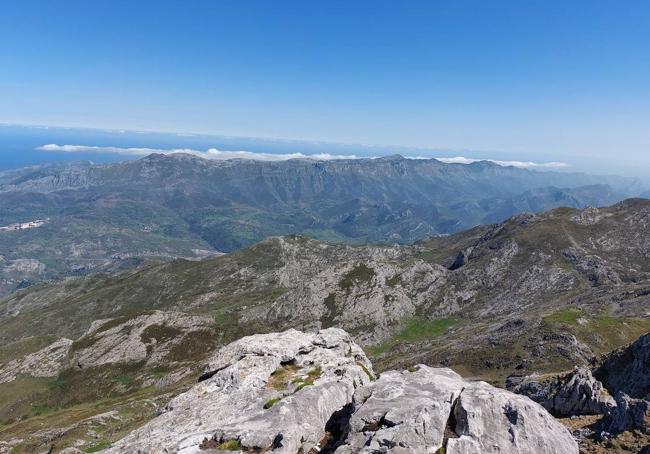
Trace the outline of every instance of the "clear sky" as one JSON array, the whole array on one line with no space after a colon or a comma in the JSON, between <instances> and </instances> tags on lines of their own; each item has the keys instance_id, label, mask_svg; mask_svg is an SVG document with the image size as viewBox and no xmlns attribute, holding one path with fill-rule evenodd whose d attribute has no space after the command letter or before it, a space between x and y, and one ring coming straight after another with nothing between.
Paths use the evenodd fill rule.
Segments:
<instances>
[{"instance_id":1,"label":"clear sky","mask_svg":"<svg viewBox=\"0 0 650 454\"><path fill-rule=\"evenodd\" d=\"M650 170L650 2L646 1L370 1L128 1L6 0L0 11L0 122L137 129L427 147L463 150L492 150L540 160L592 159L605 164Z\"/></svg>"}]
</instances>

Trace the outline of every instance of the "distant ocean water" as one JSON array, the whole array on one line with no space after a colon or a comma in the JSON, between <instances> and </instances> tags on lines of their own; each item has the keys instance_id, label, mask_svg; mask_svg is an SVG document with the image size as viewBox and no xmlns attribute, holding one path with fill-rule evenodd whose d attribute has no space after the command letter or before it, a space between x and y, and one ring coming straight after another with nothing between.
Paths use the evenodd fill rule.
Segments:
<instances>
[{"instance_id":1,"label":"distant ocean water","mask_svg":"<svg viewBox=\"0 0 650 454\"><path fill-rule=\"evenodd\" d=\"M388 147L373 147L339 144L282 140L273 140L219 136L104 130L0 125L0 170L15 168L48 162L55 162L88 160L99 163L121 161L138 157L108 153L82 152L55 152L38 150L37 147L48 144L97 146L102 147L122 147L166 149L186 148L202 151L212 148L231 151L247 151L279 154L290 153L316 154L323 153L363 156L380 156L419 150Z\"/></svg>"}]
</instances>

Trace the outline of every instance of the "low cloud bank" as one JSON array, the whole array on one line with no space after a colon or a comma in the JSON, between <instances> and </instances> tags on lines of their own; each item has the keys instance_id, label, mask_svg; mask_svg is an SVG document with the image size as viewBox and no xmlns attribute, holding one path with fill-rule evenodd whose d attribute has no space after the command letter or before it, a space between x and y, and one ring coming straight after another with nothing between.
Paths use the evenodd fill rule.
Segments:
<instances>
[{"instance_id":1,"label":"low cloud bank","mask_svg":"<svg viewBox=\"0 0 650 454\"><path fill-rule=\"evenodd\" d=\"M138 148L104 147L96 146L47 144L36 148L39 150L48 152L85 153L102 153L117 154L129 156L146 156L153 153L164 154L189 154L203 158L217 160L240 159L245 159L265 161L280 161L292 159L305 159L324 160L347 159L359 159L354 155L334 155L326 153L308 155L301 153L275 154L271 153L261 153L245 151L224 151L213 148L203 151L191 149L172 149Z\"/></svg>"},{"instance_id":2,"label":"low cloud bank","mask_svg":"<svg viewBox=\"0 0 650 454\"><path fill-rule=\"evenodd\" d=\"M83 153L104 153L138 157L146 156L153 153L164 154L176 154L180 153L189 154L203 158L216 160L243 159L266 161L282 161L292 159L332 160L343 159L361 159L356 155L339 155L326 153L312 154L294 153L280 154L243 151L227 151L211 148L205 151L190 149L122 148L124 147L100 146L47 144L37 147L37 150L48 152ZM459 156L455 157L436 157L435 159L445 163L468 164L481 161L488 161L503 166L510 166L522 168L539 168L556 169L568 167L565 162L551 162L541 163L526 161L505 161L489 159L475 159ZM431 157L409 157L409 159L431 159Z\"/></svg>"}]
</instances>

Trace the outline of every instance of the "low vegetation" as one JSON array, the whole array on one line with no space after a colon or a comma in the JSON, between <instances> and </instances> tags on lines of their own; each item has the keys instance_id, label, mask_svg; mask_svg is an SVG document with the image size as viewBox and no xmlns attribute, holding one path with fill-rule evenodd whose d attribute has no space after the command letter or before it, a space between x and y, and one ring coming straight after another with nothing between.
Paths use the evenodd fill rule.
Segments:
<instances>
[{"instance_id":1,"label":"low vegetation","mask_svg":"<svg viewBox=\"0 0 650 454\"><path fill-rule=\"evenodd\" d=\"M399 333L380 345L368 348L369 354L375 356L389 351L397 345L404 343L413 343L422 341L440 336L444 334L450 329L462 323L460 319L451 317L431 320L423 317L413 317L405 322L403 328Z\"/></svg>"}]
</instances>

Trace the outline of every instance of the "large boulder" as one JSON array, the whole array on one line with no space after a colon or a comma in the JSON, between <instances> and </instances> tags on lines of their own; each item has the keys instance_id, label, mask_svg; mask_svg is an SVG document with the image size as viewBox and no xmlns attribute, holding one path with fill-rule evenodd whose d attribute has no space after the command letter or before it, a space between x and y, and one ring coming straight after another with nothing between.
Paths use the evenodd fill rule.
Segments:
<instances>
[{"instance_id":1,"label":"large boulder","mask_svg":"<svg viewBox=\"0 0 650 454\"><path fill-rule=\"evenodd\" d=\"M597 369L595 369L594 374L613 395L621 391L634 398L645 398L650 395L650 333L642 336L636 341L627 347L618 350L612 353L605 358Z\"/></svg>"},{"instance_id":2,"label":"large boulder","mask_svg":"<svg viewBox=\"0 0 650 454\"><path fill-rule=\"evenodd\" d=\"M515 393L525 395L541 405L554 415L561 417L579 415L586 415L605 414L616 405L615 401L603 387L602 383L596 380L589 369L584 367L580 367L567 374L561 375L549 375L543 376L535 374L525 377L510 377L507 383L507 388Z\"/></svg>"},{"instance_id":3,"label":"large boulder","mask_svg":"<svg viewBox=\"0 0 650 454\"><path fill-rule=\"evenodd\" d=\"M376 380L370 363L362 351L343 330L332 328L313 333L291 331L245 337L223 348L211 358L197 384L172 400L162 414L116 443L106 453L215 453L229 451L315 454L321 452L344 454L361 453L433 453L444 447L447 453L552 454L578 454L578 446L566 428L559 423L541 406L529 399L491 386L486 383L467 381L450 369L421 366L402 372L385 372Z\"/></svg>"},{"instance_id":4,"label":"large boulder","mask_svg":"<svg viewBox=\"0 0 650 454\"><path fill-rule=\"evenodd\" d=\"M567 430L539 405L527 398L491 386L483 382L468 382L449 369L436 369L421 365L412 371L382 373L380 379L356 391L353 402L354 408L350 423L350 431L342 445L337 449L336 454L369 453L432 453L444 447L447 454L460 453L536 453L561 454L578 453L578 445Z\"/></svg>"},{"instance_id":5,"label":"large boulder","mask_svg":"<svg viewBox=\"0 0 650 454\"><path fill-rule=\"evenodd\" d=\"M306 452L326 444L333 433L338 430L338 419L345 421L346 411L355 389L369 383L374 377L370 363L363 352L343 330L331 328L314 333L304 333L293 330L284 332L245 337L221 349L210 361L199 383L189 390L173 399L165 412L141 428L131 433L106 452L113 453L196 453L208 450L240 450L248 452L263 452L269 450L280 453Z\"/></svg>"},{"instance_id":6,"label":"large boulder","mask_svg":"<svg viewBox=\"0 0 650 454\"><path fill-rule=\"evenodd\" d=\"M447 443L446 454L475 454L479 453L520 454L528 453L543 454L577 454L579 450L578 445L566 428L552 417L543 407L529 399L489 385L482 381L469 384L461 393L455 406L454 412L455 426L454 431L459 438L450 437Z\"/></svg>"},{"instance_id":7,"label":"large boulder","mask_svg":"<svg viewBox=\"0 0 650 454\"><path fill-rule=\"evenodd\" d=\"M442 447L445 439L445 433L454 405L466 383L459 375L449 369L433 369L421 365L416 372L398 372L394 371L383 373L377 381L365 387L357 389L353 399L354 412L350 420L350 432L343 445L338 448L337 454L397 452L433 452Z\"/></svg>"}]
</instances>

